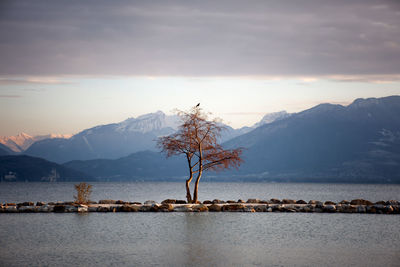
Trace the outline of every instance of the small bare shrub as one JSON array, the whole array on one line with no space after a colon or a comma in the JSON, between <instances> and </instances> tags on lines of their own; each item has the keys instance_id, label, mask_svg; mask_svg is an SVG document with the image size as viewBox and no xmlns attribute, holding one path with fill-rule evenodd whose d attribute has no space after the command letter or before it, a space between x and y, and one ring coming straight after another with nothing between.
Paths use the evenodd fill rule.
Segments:
<instances>
[{"instance_id":1,"label":"small bare shrub","mask_svg":"<svg viewBox=\"0 0 400 267\"><path fill-rule=\"evenodd\" d=\"M76 197L74 194L75 203L81 204L85 204L89 203L90 199L90 195L92 191L92 185L88 184L84 182L80 182L82 183L76 184L74 186L77 192L77 193Z\"/></svg>"}]
</instances>

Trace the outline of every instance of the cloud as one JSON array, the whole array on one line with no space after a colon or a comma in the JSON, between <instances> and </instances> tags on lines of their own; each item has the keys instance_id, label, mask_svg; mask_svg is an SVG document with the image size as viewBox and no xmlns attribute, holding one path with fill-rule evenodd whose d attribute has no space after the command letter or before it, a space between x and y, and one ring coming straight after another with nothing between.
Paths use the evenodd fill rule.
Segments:
<instances>
[{"instance_id":1,"label":"cloud","mask_svg":"<svg viewBox=\"0 0 400 267\"><path fill-rule=\"evenodd\" d=\"M42 84L47 85L45 84L55 85L72 84L72 82L63 80L59 79L61 78L53 77L19 77L15 78L5 77L1 78L0 76L0 85L4 85L23 84Z\"/></svg>"},{"instance_id":2,"label":"cloud","mask_svg":"<svg viewBox=\"0 0 400 267\"><path fill-rule=\"evenodd\" d=\"M386 83L399 82L400 80L400 75L396 75L394 74L392 75L378 74L376 75L334 75L323 77L323 78L334 81L343 82L354 82L373 83Z\"/></svg>"},{"instance_id":3,"label":"cloud","mask_svg":"<svg viewBox=\"0 0 400 267\"><path fill-rule=\"evenodd\" d=\"M400 5L398 1L340 0L336 1L298 0L295 4L285 1L149 1L1 1L0 9L0 75L58 76L63 75L123 75L156 76L318 76L395 76L400 74Z\"/></svg>"},{"instance_id":4,"label":"cloud","mask_svg":"<svg viewBox=\"0 0 400 267\"><path fill-rule=\"evenodd\" d=\"M8 95L0 94L0 98L19 98L23 96L20 95Z\"/></svg>"}]
</instances>

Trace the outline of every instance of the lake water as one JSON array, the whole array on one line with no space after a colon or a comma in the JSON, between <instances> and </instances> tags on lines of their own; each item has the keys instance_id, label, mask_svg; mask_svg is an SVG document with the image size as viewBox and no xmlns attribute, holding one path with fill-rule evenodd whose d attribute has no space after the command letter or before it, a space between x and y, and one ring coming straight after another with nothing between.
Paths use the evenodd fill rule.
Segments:
<instances>
[{"instance_id":1,"label":"lake water","mask_svg":"<svg viewBox=\"0 0 400 267\"><path fill-rule=\"evenodd\" d=\"M60 214L50 213L46 214L0 214L0 266L400 266L400 219L399 215L292 213L118 213ZM200 188L200 199L277 198L310 199L339 201L343 199L364 198L372 201L394 199L400 200L400 185L342 185L320 184L220 183L203 183ZM134 201L143 201L149 199L160 201L166 198L185 198L184 185L177 183L94 183L93 199L120 199ZM70 200L74 192L72 183L2 183L0 187L0 201L47 201Z\"/></svg>"},{"instance_id":2,"label":"lake water","mask_svg":"<svg viewBox=\"0 0 400 267\"><path fill-rule=\"evenodd\" d=\"M307 201L312 199L323 201L329 200L334 201L349 200L357 198L363 198L371 201L388 200L394 199L400 201L400 185L381 185L359 184L324 184L302 183L214 183L200 183L199 190L199 196L200 200L212 200L217 198L224 200L233 200L253 198L266 199L277 198L302 199ZM139 182L123 183L99 182L90 184L94 185L91 199L97 201L101 199L110 199L130 201L139 201L154 200L159 202L168 198L185 199L186 194L184 182ZM73 195L75 194L74 183L0 183L0 202L6 202L43 201L47 202L54 201L64 201L73 200Z\"/></svg>"}]
</instances>

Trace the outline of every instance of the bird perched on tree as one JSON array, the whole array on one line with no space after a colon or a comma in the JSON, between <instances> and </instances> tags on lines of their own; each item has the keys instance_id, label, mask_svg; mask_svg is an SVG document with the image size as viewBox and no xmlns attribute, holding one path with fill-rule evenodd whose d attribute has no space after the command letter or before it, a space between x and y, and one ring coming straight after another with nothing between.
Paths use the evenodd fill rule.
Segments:
<instances>
[{"instance_id":1,"label":"bird perched on tree","mask_svg":"<svg viewBox=\"0 0 400 267\"><path fill-rule=\"evenodd\" d=\"M200 103L199 103L195 106L198 107L200 106Z\"/></svg>"}]
</instances>

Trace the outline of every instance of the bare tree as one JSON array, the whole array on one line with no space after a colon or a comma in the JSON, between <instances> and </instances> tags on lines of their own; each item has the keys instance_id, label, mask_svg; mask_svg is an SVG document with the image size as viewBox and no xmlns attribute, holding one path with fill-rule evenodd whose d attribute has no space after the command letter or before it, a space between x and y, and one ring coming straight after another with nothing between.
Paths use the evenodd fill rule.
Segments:
<instances>
[{"instance_id":1,"label":"bare tree","mask_svg":"<svg viewBox=\"0 0 400 267\"><path fill-rule=\"evenodd\" d=\"M76 184L74 186L77 192L77 193L76 197L74 194L75 202L75 203L82 204L88 204L90 200L90 198L89 200L92 190L92 185L88 184L84 182L80 182L82 183Z\"/></svg>"},{"instance_id":2,"label":"bare tree","mask_svg":"<svg viewBox=\"0 0 400 267\"><path fill-rule=\"evenodd\" d=\"M189 176L186 182L186 195L188 203L198 203L198 190L199 182L204 171L211 170L217 171L226 169L232 167L238 168L242 161L241 157L242 149L225 150L218 143L218 139L224 127L220 125L216 119L211 121L207 120L207 114L203 113L198 104L188 112L177 112L181 118L182 122L177 132L168 136L160 137L157 144L160 149L167 154L167 157L183 154L186 158L189 172ZM190 184L195 175L196 176L195 187L194 185L193 199L190 190Z\"/></svg>"}]
</instances>

